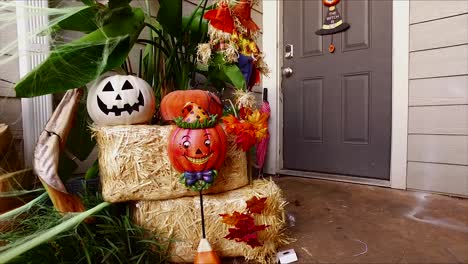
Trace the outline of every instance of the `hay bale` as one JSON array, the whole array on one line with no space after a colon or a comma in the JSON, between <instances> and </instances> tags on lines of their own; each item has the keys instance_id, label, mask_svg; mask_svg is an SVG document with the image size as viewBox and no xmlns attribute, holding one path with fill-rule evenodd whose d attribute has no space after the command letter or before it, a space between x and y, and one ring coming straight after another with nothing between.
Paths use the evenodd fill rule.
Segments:
<instances>
[{"instance_id":1,"label":"hay bale","mask_svg":"<svg viewBox=\"0 0 468 264\"><path fill-rule=\"evenodd\" d=\"M190 191L179 182L180 173L173 169L167 155L167 147L168 137L173 126L127 125L129 126L96 127L92 128L98 144L99 153L98 155L103 199L110 202L120 202L134 200L158 200L176 198L186 196L197 196L197 192ZM219 173L215 183L206 193L216 193L228 191L242 187L249 183L247 171L247 161L245 153L236 149L233 137L228 137L229 145L225 162Z\"/></svg>"},{"instance_id":2,"label":"hay bale","mask_svg":"<svg viewBox=\"0 0 468 264\"><path fill-rule=\"evenodd\" d=\"M220 194L207 195L203 196L207 239L220 257L236 257L243 256L247 259L262 263L275 263L271 259L275 257L277 248L289 242L284 233L285 221L284 207L286 203L282 195L281 189L271 180L255 180L251 185L232 191ZM169 254L174 262L192 262L201 236L201 223L199 197L187 197L178 199L159 201L139 201L134 205L133 220L138 224L150 230L173 239ZM236 211L243 212L246 206L246 201L254 196L261 197L267 197L265 210L262 214L254 216L256 225L266 224L270 226L265 230L259 232L259 239L265 245L253 249L248 245L223 238L228 232L229 226L221 222L220 214Z\"/></svg>"}]
</instances>

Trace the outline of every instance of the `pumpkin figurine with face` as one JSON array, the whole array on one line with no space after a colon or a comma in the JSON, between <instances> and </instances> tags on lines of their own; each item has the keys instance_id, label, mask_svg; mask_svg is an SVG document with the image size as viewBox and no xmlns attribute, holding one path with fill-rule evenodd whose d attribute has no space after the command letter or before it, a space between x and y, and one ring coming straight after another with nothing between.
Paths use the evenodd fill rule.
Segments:
<instances>
[{"instance_id":1,"label":"pumpkin figurine with face","mask_svg":"<svg viewBox=\"0 0 468 264\"><path fill-rule=\"evenodd\" d=\"M223 129L217 122L216 116L209 116L204 109L194 103L188 102L181 112L185 115L174 120L177 125L172 131L169 137L168 154L170 160L173 166L177 171L182 172L181 178L181 182L191 189L196 191L200 191L209 188L214 182L218 170L224 161L227 149L227 140Z\"/></svg>"},{"instance_id":2,"label":"pumpkin figurine with face","mask_svg":"<svg viewBox=\"0 0 468 264\"><path fill-rule=\"evenodd\" d=\"M87 101L87 107L89 115L97 125L125 125L145 123L151 120L155 110L155 99L153 91L150 85L144 80L134 76L115 75L103 79L89 90Z\"/></svg>"}]
</instances>

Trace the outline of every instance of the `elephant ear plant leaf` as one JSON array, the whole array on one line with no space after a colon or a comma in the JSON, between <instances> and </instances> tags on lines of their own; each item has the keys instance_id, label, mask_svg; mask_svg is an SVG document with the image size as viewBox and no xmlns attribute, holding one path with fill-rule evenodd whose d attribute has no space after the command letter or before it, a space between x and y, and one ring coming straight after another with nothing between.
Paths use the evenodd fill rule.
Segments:
<instances>
[{"instance_id":1,"label":"elephant ear plant leaf","mask_svg":"<svg viewBox=\"0 0 468 264\"><path fill-rule=\"evenodd\" d=\"M80 212L85 210L84 206L79 198L68 193L58 173L60 152L64 149L68 135L71 129L72 123L72 119L76 113L81 96L83 92L78 89L74 89L67 92L46 125L38 140L34 155L34 172L40 179L55 207L60 212Z\"/></svg>"},{"instance_id":2,"label":"elephant ear plant leaf","mask_svg":"<svg viewBox=\"0 0 468 264\"><path fill-rule=\"evenodd\" d=\"M182 31L182 0L159 0L160 7L158 12L157 19L161 25L164 29L166 31L172 36L177 37L181 35Z\"/></svg>"},{"instance_id":3,"label":"elephant ear plant leaf","mask_svg":"<svg viewBox=\"0 0 468 264\"><path fill-rule=\"evenodd\" d=\"M246 82L244 77L241 71L238 66L234 64L230 64L225 61L222 54L215 54L212 61L209 66L208 72L207 74L209 79L215 81L219 80L228 83L232 84L235 88L246 89Z\"/></svg>"},{"instance_id":4,"label":"elephant ear plant leaf","mask_svg":"<svg viewBox=\"0 0 468 264\"><path fill-rule=\"evenodd\" d=\"M109 1L115 9L109 8L103 11L106 15L102 19L102 26L78 39L54 48L47 59L18 82L15 87L16 95L20 97L29 97L43 95L84 86L88 83L96 79L102 74L123 64L144 26L145 14L140 8L132 8L128 5L129 1L125 1L126 5L116 4L120 1ZM85 14L75 13L56 25L77 30L85 31L88 29L68 26L72 24L79 23L80 19L90 15L94 12L91 5L90 9L82 9Z\"/></svg>"},{"instance_id":5,"label":"elephant ear plant leaf","mask_svg":"<svg viewBox=\"0 0 468 264\"><path fill-rule=\"evenodd\" d=\"M59 30L66 30L77 31L85 33L89 33L98 29L99 27L99 16L100 12L104 12L103 8L97 5L92 5L88 6L74 8L77 10L64 16L61 16L57 19L52 19L52 24L48 26L53 33Z\"/></svg>"}]
</instances>

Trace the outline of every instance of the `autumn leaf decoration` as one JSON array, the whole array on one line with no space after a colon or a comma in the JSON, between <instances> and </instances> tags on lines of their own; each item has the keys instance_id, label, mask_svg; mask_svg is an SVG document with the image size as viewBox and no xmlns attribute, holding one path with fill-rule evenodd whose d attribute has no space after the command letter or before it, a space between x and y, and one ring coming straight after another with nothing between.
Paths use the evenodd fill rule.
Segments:
<instances>
[{"instance_id":1,"label":"autumn leaf decoration","mask_svg":"<svg viewBox=\"0 0 468 264\"><path fill-rule=\"evenodd\" d=\"M224 237L224 238L238 242L244 242L253 248L258 247L263 245L258 239L258 232L266 229L269 225L256 225L252 214L261 214L265 207L266 197L260 198L255 196L246 201L247 205L245 210L246 211L242 213L235 211L231 214L219 214L222 218L222 222L234 228L228 228L229 234Z\"/></svg>"},{"instance_id":2,"label":"autumn leaf decoration","mask_svg":"<svg viewBox=\"0 0 468 264\"><path fill-rule=\"evenodd\" d=\"M240 118L230 115L221 118L225 125L225 129L228 134L236 135L235 143L236 142L238 148L240 148L245 152L266 137L268 133L268 122L269 114L265 113L261 113L258 109L253 111L249 109L245 108L240 108Z\"/></svg>"}]
</instances>

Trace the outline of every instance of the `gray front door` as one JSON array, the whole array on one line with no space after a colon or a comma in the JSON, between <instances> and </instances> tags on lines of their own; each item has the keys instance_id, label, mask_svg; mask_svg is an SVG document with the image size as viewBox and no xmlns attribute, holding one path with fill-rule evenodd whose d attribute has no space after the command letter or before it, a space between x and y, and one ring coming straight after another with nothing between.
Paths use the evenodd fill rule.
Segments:
<instances>
[{"instance_id":1,"label":"gray front door","mask_svg":"<svg viewBox=\"0 0 468 264\"><path fill-rule=\"evenodd\" d=\"M283 66L292 68L293 73L289 78L283 77L282 87L284 98L283 149L284 169L349 175L368 178L389 179L391 130L392 62L392 0L342 0L337 6L343 20L352 26L347 31L333 35L333 42L336 48L334 53L329 53L328 48L332 36L318 36L314 32L322 27L326 9L321 0L284 0L283 5L283 45L293 44L293 58L284 59Z\"/></svg>"}]
</instances>

